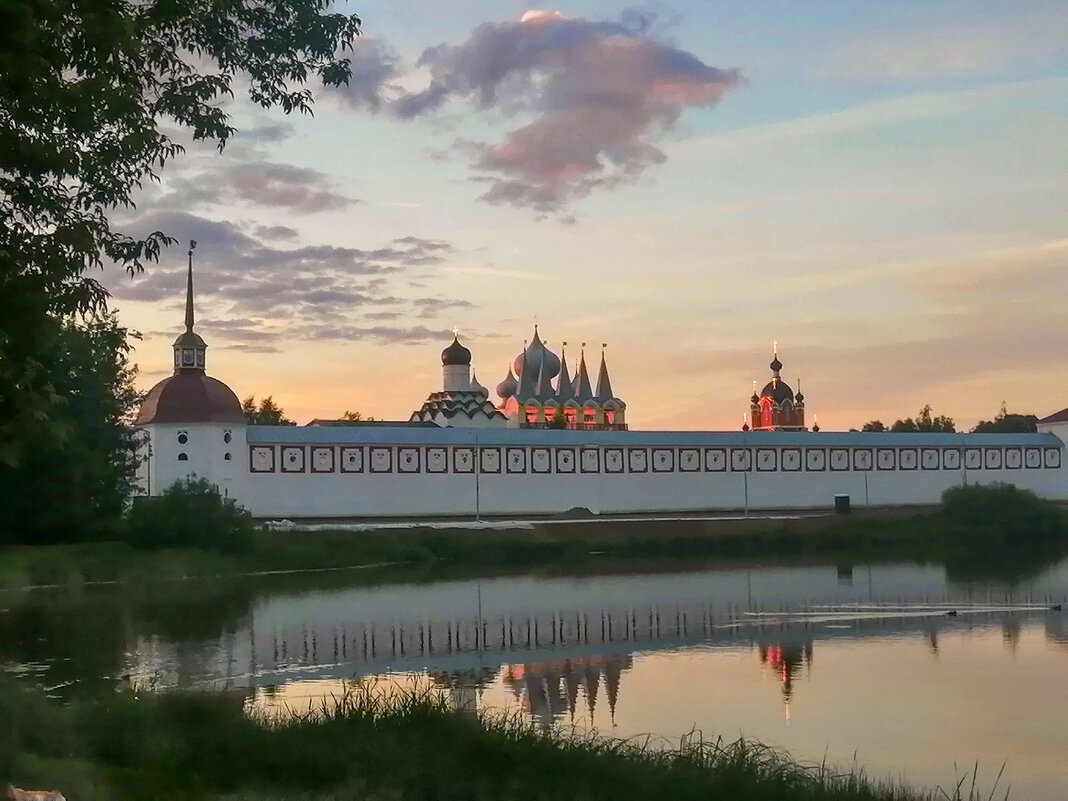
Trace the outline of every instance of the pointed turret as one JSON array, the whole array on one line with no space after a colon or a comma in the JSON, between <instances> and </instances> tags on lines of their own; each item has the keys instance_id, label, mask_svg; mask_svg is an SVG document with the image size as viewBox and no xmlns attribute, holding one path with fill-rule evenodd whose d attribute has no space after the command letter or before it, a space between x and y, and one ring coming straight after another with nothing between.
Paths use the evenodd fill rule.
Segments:
<instances>
[{"instance_id":1,"label":"pointed turret","mask_svg":"<svg viewBox=\"0 0 1068 801\"><path fill-rule=\"evenodd\" d=\"M521 403L535 398L537 391L539 364L530 358L525 348L519 359L517 400Z\"/></svg>"},{"instance_id":2,"label":"pointed turret","mask_svg":"<svg viewBox=\"0 0 1068 801\"><path fill-rule=\"evenodd\" d=\"M614 398L605 358L605 353L604 349L607 345L603 345L596 389L596 399L602 403Z\"/></svg>"},{"instance_id":3,"label":"pointed turret","mask_svg":"<svg viewBox=\"0 0 1068 801\"><path fill-rule=\"evenodd\" d=\"M161 423L223 423L233 425L245 424L247 420L237 396L222 382L207 376L205 372L205 354L207 345L195 330L192 257L196 242L191 240L188 255L187 289L184 321L185 329L174 341L174 374L156 384L145 396L136 419L137 426ZM158 494L159 487L148 485L148 494Z\"/></svg>"},{"instance_id":4,"label":"pointed turret","mask_svg":"<svg viewBox=\"0 0 1068 801\"><path fill-rule=\"evenodd\" d=\"M551 378L543 356L541 362L538 367L538 377L536 385L535 394L536 399L543 403L553 397L555 393L551 383Z\"/></svg>"},{"instance_id":5,"label":"pointed turret","mask_svg":"<svg viewBox=\"0 0 1068 801\"><path fill-rule=\"evenodd\" d=\"M576 383L575 400L581 404L593 399L593 395L584 356L584 348L581 353L579 366L576 377Z\"/></svg>"},{"instance_id":6,"label":"pointed turret","mask_svg":"<svg viewBox=\"0 0 1068 801\"><path fill-rule=\"evenodd\" d=\"M561 371L557 383L557 388L555 396L556 400L562 404L566 401L574 397L574 390L573 383L567 368L565 354L562 348L561 359ZM567 346L565 341L562 345Z\"/></svg>"}]
</instances>

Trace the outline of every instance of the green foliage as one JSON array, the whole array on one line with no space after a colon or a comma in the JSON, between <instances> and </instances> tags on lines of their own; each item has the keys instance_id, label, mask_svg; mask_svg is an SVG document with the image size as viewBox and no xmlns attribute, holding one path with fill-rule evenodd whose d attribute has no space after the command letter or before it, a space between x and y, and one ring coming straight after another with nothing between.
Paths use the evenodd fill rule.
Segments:
<instances>
[{"instance_id":1,"label":"green foliage","mask_svg":"<svg viewBox=\"0 0 1068 801\"><path fill-rule=\"evenodd\" d=\"M885 424L878 420L872 420L862 426L861 431L866 432L884 432L888 430Z\"/></svg>"},{"instance_id":2,"label":"green foliage","mask_svg":"<svg viewBox=\"0 0 1068 801\"><path fill-rule=\"evenodd\" d=\"M117 209L132 207L134 190L155 179L166 163L182 151L163 126L190 132L195 140L215 140L222 148L232 135L226 103L237 80L258 105L308 113L313 100L307 84L314 76L326 85L340 85L350 78L349 62L336 54L351 47L360 30L357 17L326 12L330 0L237 0L211 3L183 0L116 2L109 0L7 0L0 7L0 461L13 466L58 426L67 395L38 356L37 343L53 339L54 321L105 310L108 293L87 271L115 262L134 274L159 258L161 248L175 240L159 230L139 239L112 229L109 217Z\"/></svg>"},{"instance_id":3,"label":"green foliage","mask_svg":"<svg viewBox=\"0 0 1068 801\"><path fill-rule=\"evenodd\" d=\"M566 429L567 425L566 415L562 408L557 408L549 422L548 427L551 429Z\"/></svg>"},{"instance_id":4,"label":"green foliage","mask_svg":"<svg viewBox=\"0 0 1068 801\"><path fill-rule=\"evenodd\" d=\"M1029 433L1037 431L1037 415L1011 414L1007 412L1006 404L1002 402L1001 409L992 421L981 420L973 429L973 433Z\"/></svg>"},{"instance_id":5,"label":"green foliage","mask_svg":"<svg viewBox=\"0 0 1068 801\"><path fill-rule=\"evenodd\" d=\"M295 422L285 417L284 410L273 401L273 396L268 396L261 399L260 404L256 404L254 396L250 395L242 401L242 409L250 425L276 425L293 426Z\"/></svg>"},{"instance_id":6,"label":"green foliage","mask_svg":"<svg viewBox=\"0 0 1068 801\"><path fill-rule=\"evenodd\" d=\"M931 407L928 403L920 411L915 420L910 417L903 420L897 420L890 428L890 432L955 432L955 425L952 418L945 416L932 417Z\"/></svg>"},{"instance_id":7,"label":"green foliage","mask_svg":"<svg viewBox=\"0 0 1068 801\"><path fill-rule=\"evenodd\" d=\"M125 521L125 535L128 542L138 548L160 548L193 547L230 553L249 549L256 527L249 513L232 499L222 497L216 485L206 479L193 477L177 481L159 496L135 499Z\"/></svg>"},{"instance_id":8,"label":"green foliage","mask_svg":"<svg viewBox=\"0 0 1068 801\"><path fill-rule=\"evenodd\" d=\"M365 422L375 422L376 418L372 416L364 416L360 411L352 411L346 410L340 419L341 421L354 423Z\"/></svg>"},{"instance_id":9,"label":"green foliage","mask_svg":"<svg viewBox=\"0 0 1068 801\"><path fill-rule=\"evenodd\" d=\"M33 344L33 357L41 384L49 386L57 396L48 425L35 426L33 440L17 459L0 463L0 542L45 543L98 537L107 534L117 522L132 486L137 463L132 422L141 397L132 384L137 369L129 364L128 330L119 326L111 314L80 322L46 317L42 338Z\"/></svg>"},{"instance_id":10,"label":"green foliage","mask_svg":"<svg viewBox=\"0 0 1068 801\"><path fill-rule=\"evenodd\" d=\"M987 543L1001 543L1010 547L1030 542L1037 543L1057 540L1065 536L1068 531L1064 512L1048 501L1041 499L1029 490L1022 490L1008 484L996 484L958 486L946 490L942 495L943 514L949 521L968 527L969 531Z\"/></svg>"}]
</instances>

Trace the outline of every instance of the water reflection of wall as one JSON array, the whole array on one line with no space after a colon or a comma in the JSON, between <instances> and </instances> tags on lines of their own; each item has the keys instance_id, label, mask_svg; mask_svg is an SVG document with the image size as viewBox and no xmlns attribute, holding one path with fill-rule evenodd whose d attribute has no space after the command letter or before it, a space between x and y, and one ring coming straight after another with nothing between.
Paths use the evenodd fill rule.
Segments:
<instances>
[{"instance_id":1,"label":"water reflection of wall","mask_svg":"<svg viewBox=\"0 0 1068 801\"><path fill-rule=\"evenodd\" d=\"M262 686L294 680L378 675L395 671L430 672L460 697L468 697L503 665L583 665L590 659L627 659L636 652L715 644L766 650L766 663L785 675L784 695L792 694L799 667L810 662L815 641L909 633L928 638L936 654L938 632L954 626L1004 624L1008 644L1014 640L1012 615L992 612L947 618L938 606L1049 600L1050 592L1068 587L1068 570L1014 593L1003 588L969 587L960 592L948 586L938 567L888 567L857 570L853 587L841 584L842 570L834 567L722 571L684 574L599 577L580 580L532 578L347 589L279 597L255 604L233 629L213 639L185 643L133 632L126 672L168 686ZM830 608L858 613L845 620L820 619ZM568 679L561 673L563 698L567 699ZM915 609L932 610L917 618Z\"/></svg>"}]
</instances>

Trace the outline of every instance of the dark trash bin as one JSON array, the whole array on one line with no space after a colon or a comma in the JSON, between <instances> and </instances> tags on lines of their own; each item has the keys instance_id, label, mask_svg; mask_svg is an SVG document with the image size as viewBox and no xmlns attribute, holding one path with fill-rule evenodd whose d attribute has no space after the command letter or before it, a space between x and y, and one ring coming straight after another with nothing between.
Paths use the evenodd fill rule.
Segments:
<instances>
[{"instance_id":1,"label":"dark trash bin","mask_svg":"<svg viewBox=\"0 0 1068 801\"><path fill-rule=\"evenodd\" d=\"M836 494L834 497L834 505L836 514L850 514L850 496L847 494Z\"/></svg>"}]
</instances>

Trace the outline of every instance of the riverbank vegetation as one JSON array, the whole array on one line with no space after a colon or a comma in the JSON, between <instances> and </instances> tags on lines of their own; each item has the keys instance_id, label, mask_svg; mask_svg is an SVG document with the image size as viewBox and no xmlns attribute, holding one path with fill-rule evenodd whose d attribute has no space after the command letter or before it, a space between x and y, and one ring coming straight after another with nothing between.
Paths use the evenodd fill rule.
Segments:
<instances>
[{"instance_id":1,"label":"riverbank vegetation","mask_svg":"<svg viewBox=\"0 0 1068 801\"><path fill-rule=\"evenodd\" d=\"M8 679L0 683L0 779L24 787L56 787L70 799L304 799L358 798L373 801L400 799L744 799L748 801L897 801L987 798L965 784L942 793L869 780L858 768L840 773L830 766L798 764L787 755L750 741L703 741L697 736L683 738L679 747L644 739L621 741L561 728L540 728L518 717L488 717L450 708L443 697L429 688L399 693L375 692L359 687L310 714L267 717L248 712L242 694L170 694L137 696L128 690L97 700L58 705Z\"/></svg>"},{"instance_id":2,"label":"riverbank vegetation","mask_svg":"<svg viewBox=\"0 0 1068 801\"><path fill-rule=\"evenodd\" d=\"M997 485L959 488L946 493L944 505L937 509L872 511L847 517L818 516L787 519L679 520L634 520L592 519L532 522L523 528L504 529L419 526L352 531L258 531L248 536L239 531L222 549L218 545L237 522L223 515L218 532L201 527L194 539L201 547L138 548L119 542L8 548L0 552L0 588L104 582L155 583L168 580L246 575L274 571L335 570L382 565L486 575L517 570L569 573L697 568L710 565L827 563L851 564L892 561L945 563L955 579L1016 581L1027 577L1068 554L1068 512L1016 488ZM146 525L165 525L169 507L162 501L151 506ZM149 529L145 535L164 547L182 540Z\"/></svg>"}]
</instances>

